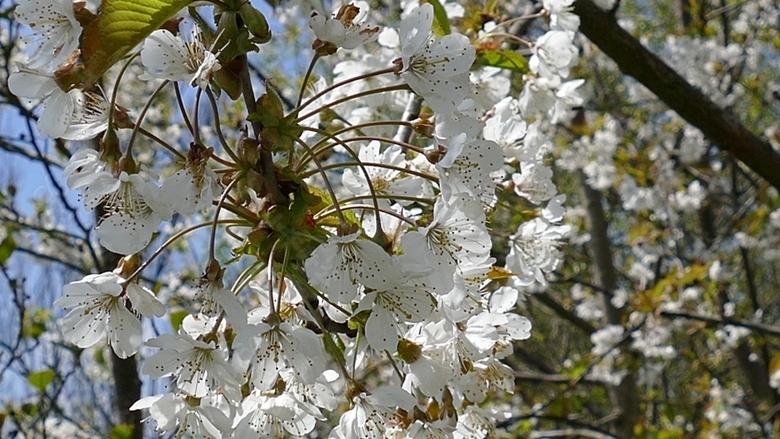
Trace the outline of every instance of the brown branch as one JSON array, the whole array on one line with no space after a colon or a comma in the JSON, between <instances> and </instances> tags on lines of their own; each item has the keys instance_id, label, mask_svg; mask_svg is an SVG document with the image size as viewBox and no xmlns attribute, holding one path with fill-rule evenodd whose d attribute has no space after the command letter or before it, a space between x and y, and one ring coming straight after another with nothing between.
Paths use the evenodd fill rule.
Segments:
<instances>
[{"instance_id":1,"label":"brown branch","mask_svg":"<svg viewBox=\"0 0 780 439\"><path fill-rule=\"evenodd\" d=\"M723 319L716 317L708 316L697 314L682 312L662 311L660 315L668 318L673 317L677 317L704 322L713 325L723 326L728 325L732 325L747 328L758 332L775 336L780 336L780 327L739 319Z\"/></svg>"},{"instance_id":2,"label":"brown branch","mask_svg":"<svg viewBox=\"0 0 780 439\"><path fill-rule=\"evenodd\" d=\"M697 128L714 144L731 154L776 188L780 189L780 154L772 148L770 144L760 138L745 127L730 111L719 107L657 56L644 47L637 39L620 27L612 15L598 7L590 0L576 0L574 11L581 19L580 31L616 63L622 72L635 78L684 119Z\"/></svg>"},{"instance_id":3,"label":"brown branch","mask_svg":"<svg viewBox=\"0 0 780 439\"><path fill-rule=\"evenodd\" d=\"M576 379L564 374L548 374L520 371L514 371L515 380L519 381L541 383L564 384L569 385ZM578 383L602 386L604 382L586 378L582 378Z\"/></svg>"},{"instance_id":4,"label":"brown branch","mask_svg":"<svg viewBox=\"0 0 780 439\"><path fill-rule=\"evenodd\" d=\"M547 293L545 292L542 292L529 295L530 299L538 301L552 310L560 317L568 321L581 330L589 335L596 332L596 328L591 324L578 316L573 312L567 309Z\"/></svg>"},{"instance_id":5,"label":"brown branch","mask_svg":"<svg viewBox=\"0 0 780 439\"><path fill-rule=\"evenodd\" d=\"M581 172L579 176L584 197L586 216L586 221L591 238L588 244L588 252L590 256L594 278L593 283L599 286L609 293L601 294L607 322L614 325L622 325L623 312L611 304L612 293L618 288L617 277L612 254L611 242L608 235L608 224L602 203L603 199L602 194L588 185L585 174ZM639 397L635 381L634 370L628 366L626 375L617 386L608 387L609 398L613 406L614 419L610 424L611 432L620 437L630 437L634 431L634 427L639 419ZM628 359L633 355L623 346L621 351Z\"/></svg>"},{"instance_id":6,"label":"brown branch","mask_svg":"<svg viewBox=\"0 0 780 439\"><path fill-rule=\"evenodd\" d=\"M65 166L58 160L46 155L39 155L27 149L16 145L6 139L0 138L0 150L3 150L13 154L17 154L25 157L31 160L38 161L47 166L51 166L59 168L63 168Z\"/></svg>"}]
</instances>

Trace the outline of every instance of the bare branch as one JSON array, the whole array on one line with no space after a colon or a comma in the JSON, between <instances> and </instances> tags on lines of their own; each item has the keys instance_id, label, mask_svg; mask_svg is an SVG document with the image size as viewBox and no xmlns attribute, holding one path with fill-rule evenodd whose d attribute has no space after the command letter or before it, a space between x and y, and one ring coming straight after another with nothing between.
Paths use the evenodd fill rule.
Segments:
<instances>
[{"instance_id":1,"label":"bare branch","mask_svg":"<svg viewBox=\"0 0 780 439\"><path fill-rule=\"evenodd\" d=\"M724 319L716 317L690 313L680 312L662 311L660 314L665 317L677 317L705 322L714 325L722 326L729 325L744 327L755 331L775 336L780 336L780 327L739 319L732 319L730 318Z\"/></svg>"}]
</instances>

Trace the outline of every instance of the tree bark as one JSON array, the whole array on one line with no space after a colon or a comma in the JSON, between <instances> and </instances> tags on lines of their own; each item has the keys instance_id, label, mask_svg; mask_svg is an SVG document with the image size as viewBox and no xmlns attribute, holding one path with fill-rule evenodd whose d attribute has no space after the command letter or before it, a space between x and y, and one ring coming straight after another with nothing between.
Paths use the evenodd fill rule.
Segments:
<instances>
[{"instance_id":1,"label":"tree bark","mask_svg":"<svg viewBox=\"0 0 780 439\"><path fill-rule=\"evenodd\" d=\"M584 196L587 223L591 238L588 244L588 251L594 271L593 283L601 287L601 294L607 322L612 325L618 325L623 326L621 310L611 304L612 294L617 288L617 276L614 265L608 232L608 225L602 204L603 198L600 192L590 187L584 174L580 172L580 181ZM618 386L609 386L608 391L613 410L614 420L611 424L611 433L623 438L634 437L634 428L639 418L639 402L634 373L629 362L627 373ZM634 355L626 347L621 347L622 355L629 359Z\"/></svg>"},{"instance_id":2,"label":"tree bark","mask_svg":"<svg viewBox=\"0 0 780 439\"><path fill-rule=\"evenodd\" d=\"M723 150L727 151L780 191L780 153L774 150L771 145L750 131L729 111L719 107L658 57L647 49L635 38L619 26L612 14L599 8L590 0L575 0L574 11L581 19L580 31L616 63L622 72L635 78L690 124L696 127L714 144Z\"/></svg>"},{"instance_id":3,"label":"tree bark","mask_svg":"<svg viewBox=\"0 0 780 439\"><path fill-rule=\"evenodd\" d=\"M114 401L115 408L118 415L120 423L133 426L133 439L143 439L142 411L138 410L134 411L129 410L130 406L141 398L141 383L139 378L136 357L132 356L126 359L122 359L116 356L112 351L112 372L115 390Z\"/></svg>"}]
</instances>

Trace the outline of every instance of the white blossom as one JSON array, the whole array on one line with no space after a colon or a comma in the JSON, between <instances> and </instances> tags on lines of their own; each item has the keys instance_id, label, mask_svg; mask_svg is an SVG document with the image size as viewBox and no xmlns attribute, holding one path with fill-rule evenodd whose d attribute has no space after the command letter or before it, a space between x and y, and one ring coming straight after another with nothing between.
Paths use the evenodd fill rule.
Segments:
<instances>
[{"instance_id":1,"label":"white blossom","mask_svg":"<svg viewBox=\"0 0 780 439\"><path fill-rule=\"evenodd\" d=\"M393 427L396 423L396 408L401 408L408 411L415 405L415 398L407 392L398 387L382 387L375 390L370 394L361 393L353 398L353 406L340 417L338 428L342 438L384 439L385 431Z\"/></svg>"},{"instance_id":2,"label":"white blossom","mask_svg":"<svg viewBox=\"0 0 780 439\"><path fill-rule=\"evenodd\" d=\"M302 400L290 393L286 392L276 395L261 392L255 389L244 400L241 405L241 415L236 418L235 425L235 437L283 437L287 435L304 436L313 430L317 421L325 419L317 407Z\"/></svg>"},{"instance_id":3,"label":"white blossom","mask_svg":"<svg viewBox=\"0 0 780 439\"><path fill-rule=\"evenodd\" d=\"M95 275L88 275L81 280L66 285L63 289L63 296L54 303L55 306L72 310L62 321L65 339L82 348L93 346L107 333L109 343L119 358L126 358L136 353L141 343L141 324L136 313L148 317L154 316L161 317L165 312L165 308L148 289L134 283L129 283L123 287L124 280L115 273L109 272ZM128 309L129 304L132 310Z\"/></svg>"},{"instance_id":4,"label":"white blossom","mask_svg":"<svg viewBox=\"0 0 780 439\"><path fill-rule=\"evenodd\" d=\"M563 238L569 231L569 226L555 226L540 218L536 218L520 225L516 233L510 237L510 252L506 259L506 266L519 279L521 283L527 286L537 283L541 285L546 285L545 272L550 272L556 269L561 260L562 256L558 248Z\"/></svg>"},{"instance_id":5,"label":"white blossom","mask_svg":"<svg viewBox=\"0 0 780 439\"><path fill-rule=\"evenodd\" d=\"M573 33L578 30L580 22L579 16L573 13L573 8L572 4L574 0L544 0L543 3L544 10L549 14L550 24L551 29L567 31Z\"/></svg>"},{"instance_id":6,"label":"white blossom","mask_svg":"<svg viewBox=\"0 0 780 439\"><path fill-rule=\"evenodd\" d=\"M147 73L141 79L148 79L153 78L184 82L192 86L197 86L204 90L208 86L214 72L221 68L217 55L204 45L203 38L198 26L193 26L187 41L180 36L163 29L156 30L145 40L141 53L141 59Z\"/></svg>"},{"instance_id":7,"label":"white blossom","mask_svg":"<svg viewBox=\"0 0 780 439\"><path fill-rule=\"evenodd\" d=\"M211 206L213 200L221 194L221 188L218 177L214 171L208 167L207 162L213 150L192 144L183 168L164 181L159 193L160 203L167 206L172 210L183 215L191 215L198 211Z\"/></svg>"},{"instance_id":8,"label":"white blossom","mask_svg":"<svg viewBox=\"0 0 780 439\"><path fill-rule=\"evenodd\" d=\"M167 393L143 398L131 405L130 410L148 409L151 417L157 424L155 430L167 432L177 430L183 436L201 439L220 439L230 434L232 430L231 422L220 396L210 396L194 402L184 394Z\"/></svg>"},{"instance_id":9,"label":"white blossom","mask_svg":"<svg viewBox=\"0 0 780 439\"><path fill-rule=\"evenodd\" d=\"M360 231L344 236L331 236L327 243L320 245L305 262L305 269L311 283L315 287L319 289L338 303L346 303L355 298L360 284L370 279L375 279L380 282L390 276L383 276L384 272L391 269L392 263L390 256L378 245L372 241L360 238Z\"/></svg>"},{"instance_id":10,"label":"white blossom","mask_svg":"<svg viewBox=\"0 0 780 439\"><path fill-rule=\"evenodd\" d=\"M414 198L423 196L423 181L419 178L402 172L409 166L399 145L391 145L380 153L380 142L373 141L367 145L360 148L357 159L366 166L356 170L346 169L342 177L342 181L346 189L356 195L371 196L370 183L375 194L390 197L394 196ZM379 199L380 206L389 206L391 202L387 199ZM407 205L413 201L398 199L400 204ZM388 166L372 166L372 164Z\"/></svg>"},{"instance_id":11,"label":"white blossom","mask_svg":"<svg viewBox=\"0 0 780 439\"><path fill-rule=\"evenodd\" d=\"M433 39L431 35L431 27L433 19L433 7L426 3L413 10L401 23L400 36L402 50L400 75L413 90L422 96L434 111L445 113L454 111L470 92L469 70L475 59L475 49L471 46L467 37L459 34L450 34L438 40Z\"/></svg>"},{"instance_id":12,"label":"white blossom","mask_svg":"<svg viewBox=\"0 0 780 439\"><path fill-rule=\"evenodd\" d=\"M436 165L440 180L443 196L448 197L461 192L466 193L484 202L493 198L495 191L495 186L490 174L499 169L503 163L503 153L500 147L494 142L486 140L471 139L464 133L449 139L446 148L446 153Z\"/></svg>"},{"instance_id":13,"label":"white blossom","mask_svg":"<svg viewBox=\"0 0 780 439\"><path fill-rule=\"evenodd\" d=\"M368 3L361 1L341 6L331 17L325 17L314 12L309 21L309 26L314 32L317 38L312 47L319 53L328 54L335 53L338 48L353 49L362 44L375 40L380 28L363 23L369 11Z\"/></svg>"},{"instance_id":14,"label":"white blossom","mask_svg":"<svg viewBox=\"0 0 780 439\"><path fill-rule=\"evenodd\" d=\"M248 365L248 373L252 382L259 390L264 391L269 389L275 384L280 372L287 368L293 368L298 379L304 383L313 383L322 374L326 367L325 355L320 341L317 336L309 329L284 322L272 325L262 322L246 326L238 335L235 342L237 359L241 366Z\"/></svg>"},{"instance_id":15,"label":"white blossom","mask_svg":"<svg viewBox=\"0 0 780 439\"><path fill-rule=\"evenodd\" d=\"M223 393L229 400L236 401L241 400L241 391L236 372L228 361L228 353L225 349L216 347L214 341L206 342L196 339L183 332L179 334L164 334L146 342L147 346L162 348L161 350L150 357L144 364L142 372L153 377L173 375L179 389L196 398L201 398L213 393Z\"/></svg>"},{"instance_id":16,"label":"white blossom","mask_svg":"<svg viewBox=\"0 0 780 439\"><path fill-rule=\"evenodd\" d=\"M57 66L70 57L79 47L79 40L82 29L75 16L73 0L20 0L17 4L14 13L16 20L31 27L34 33L34 38L37 42L37 46L30 58L29 68L37 68L47 66Z\"/></svg>"},{"instance_id":17,"label":"white blossom","mask_svg":"<svg viewBox=\"0 0 780 439\"><path fill-rule=\"evenodd\" d=\"M101 217L96 228L101 245L113 252L125 255L133 254L142 250L147 246L162 220L159 206L156 210L151 206L160 204L157 198L157 186L145 181L137 174L128 174L123 171L117 179L106 179L101 182L106 185L90 184L86 190L85 201L89 200L104 204L105 215Z\"/></svg>"},{"instance_id":18,"label":"white blossom","mask_svg":"<svg viewBox=\"0 0 780 439\"><path fill-rule=\"evenodd\" d=\"M569 77L570 69L577 60L578 49L574 46L571 34L565 31L551 30L538 39L534 45L533 50L533 54L529 62L529 67L533 72L538 74L543 77L551 78L557 76L563 78Z\"/></svg>"},{"instance_id":19,"label":"white blossom","mask_svg":"<svg viewBox=\"0 0 780 439\"><path fill-rule=\"evenodd\" d=\"M18 71L12 73L8 79L8 88L15 96L32 99L41 99L43 103L43 110L37 122L38 131L41 135L52 138L58 138L66 133L71 122L75 106L73 96L59 87L53 76L44 71L20 67Z\"/></svg>"}]
</instances>

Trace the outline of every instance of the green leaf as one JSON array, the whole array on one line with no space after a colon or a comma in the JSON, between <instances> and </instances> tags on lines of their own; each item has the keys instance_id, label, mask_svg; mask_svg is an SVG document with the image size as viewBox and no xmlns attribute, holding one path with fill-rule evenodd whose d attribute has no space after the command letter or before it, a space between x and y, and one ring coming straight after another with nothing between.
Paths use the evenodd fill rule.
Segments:
<instances>
[{"instance_id":1,"label":"green leaf","mask_svg":"<svg viewBox=\"0 0 780 439\"><path fill-rule=\"evenodd\" d=\"M109 439L129 439L133 438L134 429L135 429L134 425L130 424L118 424L111 429L108 436Z\"/></svg>"},{"instance_id":2,"label":"green leaf","mask_svg":"<svg viewBox=\"0 0 780 439\"><path fill-rule=\"evenodd\" d=\"M51 311L38 308L25 310L23 319L22 334L22 338L29 338L38 339L46 330L46 323L51 321Z\"/></svg>"},{"instance_id":3,"label":"green leaf","mask_svg":"<svg viewBox=\"0 0 780 439\"><path fill-rule=\"evenodd\" d=\"M145 39L150 34L182 9L192 2L192 0L102 0L99 15L86 26L83 32L82 54L85 60L84 87L93 86L107 70Z\"/></svg>"},{"instance_id":4,"label":"green leaf","mask_svg":"<svg viewBox=\"0 0 780 439\"><path fill-rule=\"evenodd\" d=\"M9 233L0 243L0 265L3 265L8 260L15 249L16 248L15 243L11 234Z\"/></svg>"},{"instance_id":5,"label":"green leaf","mask_svg":"<svg viewBox=\"0 0 780 439\"><path fill-rule=\"evenodd\" d=\"M174 331L178 331L184 319L190 313L185 310L178 310L176 311L172 311L170 314L171 325Z\"/></svg>"},{"instance_id":6,"label":"green leaf","mask_svg":"<svg viewBox=\"0 0 780 439\"><path fill-rule=\"evenodd\" d=\"M31 385L43 393L48 385L54 380L56 376L56 372L50 369L46 369L41 371L30 373L27 378Z\"/></svg>"},{"instance_id":7,"label":"green leaf","mask_svg":"<svg viewBox=\"0 0 780 439\"><path fill-rule=\"evenodd\" d=\"M497 67L512 70L521 73L526 73L529 71L526 58L514 51L506 49L500 50L487 50L479 53L476 62L480 65Z\"/></svg>"},{"instance_id":8,"label":"green leaf","mask_svg":"<svg viewBox=\"0 0 780 439\"><path fill-rule=\"evenodd\" d=\"M444 35L450 34L451 30L449 20L447 16L445 8L442 5L438 0L427 0L427 2L433 6L435 22L440 28Z\"/></svg>"}]
</instances>

